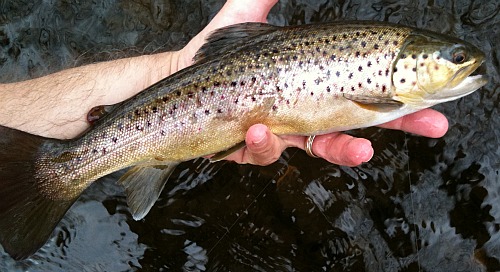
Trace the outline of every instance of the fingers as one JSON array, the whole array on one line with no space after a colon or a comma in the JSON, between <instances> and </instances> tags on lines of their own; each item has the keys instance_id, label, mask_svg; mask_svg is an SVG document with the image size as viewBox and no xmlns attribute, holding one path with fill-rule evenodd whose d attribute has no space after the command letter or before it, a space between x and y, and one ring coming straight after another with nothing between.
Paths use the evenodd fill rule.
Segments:
<instances>
[{"instance_id":1,"label":"fingers","mask_svg":"<svg viewBox=\"0 0 500 272\"><path fill-rule=\"evenodd\" d=\"M246 147L226 158L226 159L235 161L239 163L248 163L258 165L267 165L273 163L278 159L285 148L293 146L304 149L307 137L301 136L283 136L279 137L271 133L265 125L259 124L253 126L248 130L245 141ZM356 166L362 163L370 160L374 152L369 140L354 137L340 133L333 133L325 135L317 135L313 143L312 148L314 154L336 164L348 166Z\"/></svg>"},{"instance_id":2,"label":"fingers","mask_svg":"<svg viewBox=\"0 0 500 272\"><path fill-rule=\"evenodd\" d=\"M392 129L400 130L416 134L427 137L433 138L437 138L441 137L445 134L448 129L448 122L445 116L441 113L432 109L424 109L424 110L408 115L381 125L380 127Z\"/></svg>"},{"instance_id":3,"label":"fingers","mask_svg":"<svg viewBox=\"0 0 500 272\"><path fill-rule=\"evenodd\" d=\"M374 151L371 145L371 142L362 138L357 138L341 133L333 133L329 134L316 136L312 145L312 150L315 155L321 157L330 162L335 164L347 166L356 166L368 161L372 158Z\"/></svg>"}]
</instances>

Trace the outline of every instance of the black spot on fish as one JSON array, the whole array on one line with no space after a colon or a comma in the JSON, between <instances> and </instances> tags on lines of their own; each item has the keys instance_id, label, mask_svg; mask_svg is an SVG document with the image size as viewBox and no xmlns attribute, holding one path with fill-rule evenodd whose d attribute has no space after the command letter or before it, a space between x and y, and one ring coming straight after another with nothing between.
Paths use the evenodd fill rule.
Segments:
<instances>
[{"instance_id":1,"label":"black spot on fish","mask_svg":"<svg viewBox=\"0 0 500 272\"><path fill-rule=\"evenodd\" d=\"M218 108L220 109L217 109L217 113L220 113L218 114L222 113L222 109Z\"/></svg>"},{"instance_id":2,"label":"black spot on fish","mask_svg":"<svg viewBox=\"0 0 500 272\"><path fill-rule=\"evenodd\" d=\"M202 93L206 93L207 91L207 89L204 85L202 88Z\"/></svg>"},{"instance_id":3,"label":"black spot on fish","mask_svg":"<svg viewBox=\"0 0 500 272\"><path fill-rule=\"evenodd\" d=\"M336 71L336 76L339 77L340 77L340 72L338 71Z\"/></svg>"},{"instance_id":4,"label":"black spot on fish","mask_svg":"<svg viewBox=\"0 0 500 272\"><path fill-rule=\"evenodd\" d=\"M165 136L166 134L167 133L163 130L160 131L161 136Z\"/></svg>"},{"instance_id":5,"label":"black spot on fish","mask_svg":"<svg viewBox=\"0 0 500 272\"><path fill-rule=\"evenodd\" d=\"M365 43L367 42L363 41L362 40L361 45L364 49L365 48L367 44Z\"/></svg>"},{"instance_id":6,"label":"black spot on fish","mask_svg":"<svg viewBox=\"0 0 500 272\"><path fill-rule=\"evenodd\" d=\"M396 46L397 46L399 42L396 40L394 42L393 40L393 45Z\"/></svg>"},{"instance_id":7,"label":"black spot on fish","mask_svg":"<svg viewBox=\"0 0 500 272\"><path fill-rule=\"evenodd\" d=\"M370 67L372 66L372 62L370 61L368 61L367 66Z\"/></svg>"},{"instance_id":8,"label":"black spot on fish","mask_svg":"<svg viewBox=\"0 0 500 272\"><path fill-rule=\"evenodd\" d=\"M157 107L152 107L152 109L153 113L157 113L158 111Z\"/></svg>"},{"instance_id":9,"label":"black spot on fish","mask_svg":"<svg viewBox=\"0 0 500 272\"><path fill-rule=\"evenodd\" d=\"M340 89L340 92L344 92L344 88L343 85Z\"/></svg>"},{"instance_id":10,"label":"black spot on fish","mask_svg":"<svg viewBox=\"0 0 500 272\"><path fill-rule=\"evenodd\" d=\"M405 83L406 81L403 77L400 81L401 83Z\"/></svg>"},{"instance_id":11,"label":"black spot on fish","mask_svg":"<svg viewBox=\"0 0 500 272\"><path fill-rule=\"evenodd\" d=\"M368 78L367 81L368 84L372 84L370 83L372 82L370 78Z\"/></svg>"},{"instance_id":12,"label":"black spot on fish","mask_svg":"<svg viewBox=\"0 0 500 272\"><path fill-rule=\"evenodd\" d=\"M138 109L137 108L134 112L136 116L140 116L140 110Z\"/></svg>"},{"instance_id":13,"label":"black spot on fish","mask_svg":"<svg viewBox=\"0 0 500 272\"><path fill-rule=\"evenodd\" d=\"M331 92L330 86L327 86L326 89L327 92Z\"/></svg>"},{"instance_id":14,"label":"black spot on fish","mask_svg":"<svg viewBox=\"0 0 500 272\"><path fill-rule=\"evenodd\" d=\"M237 86L237 82L233 81L232 81L230 85L233 87L236 87Z\"/></svg>"},{"instance_id":15,"label":"black spot on fish","mask_svg":"<svg viewBox=\"0 0 500 272\"><path fill-rule=\"evenodd\" d=\"M427 59L428 57L428 55L427 54L423 54L422 57L423 59Z\"/></svg>"},{"instance_id":16,"label":"black spot on fish","mask_svg":"<svg viewBox=\"0 0 500 272\"><path fill-rule=\"evenodd\" d=\"M287 88L290 86L286 83L284 83L284 87Z\"/></svg>"},{"instance_id":17,"label":"black spot on fish","mask_svg":"<svg viewBox=\"0 0 500 272\"><path fill-rule=\"evenodd\" d=\"M234 104L238 104L239 100L237 97L234 101Z\"/></svg>"},{"instance_id":18,"label":"black spot on fish","mask_svg":"<svg viewBox=\"0 0 500 272\"><path fill-rule=\"evenodd\" d=\"M279 108L275 105L273 105L272 108L273 111L275 111Z\"/></svg>"},{"instance_id":19,"label":"black spot on fish","mask_svg":"<svg viewBox=\"0 0 500 272\"><path fill-rule=\"evenodd\" d=\"M291 58L295 61L299 58L297 57L299 56L295 55Z\"/></svg>"},{"instance_id":20,"label":"black spot on fish","mask_svg":"<svg viewBox=\"0 0 500 272\"><path fill-rule=\"evenodd\" d=\"M151 122L149 121L147 121L146 124L146 126L150 127L151 126Z\"/></svg>"},{"instance_id":21,"label":"black spot on fish","mask_svg":"<svg viewBox=\"0 0 500 272\"><path fill-rule=\"evenodd\" d=\"M379 45L378 44L374 44L373 48L377 50L378 48L379 50Z\"/></svg>"},{"instance_id":22,"label":"black spot on fish","mask_svg":"<svg viewBox=\"0 0 500 272\"><path fill-rule=\"evenodd\" d=\"M362 89L360 88L362 88L362 83L360 81L358 84L358 88Z\"/></svg>"},{"instance_id":23,"label":"black spot on fish","mask_svg":"<svg viewBox=\"0 0 500 272\"><path fill-rule=\"evenodd\" d=\"M118 139L115 137L113 137L112 140L112 142L117 143Z\"/></svg>"},{"instance_id":24,"label":"black spot on fish","mask_svg":"<svg viewBox=\"0 0 500 272\"><path fill-rule=\"evenodd\" d=\"M378 73L379 76L382 76L383 73L382 70L379 70Z\"/></svg>"},{"instance_id":25,"label":"black spot on fish","mask_svg":"<svg viewBox=\"0 0 500 272\"><path fill-rule=\"evenodd\" d=\"M385 40L384 42L384 46L385 44L386 46L389 45L389 40Z\"/></svg>"},{"instance_id":26,"label":"black spot on fish","mask_svg":"<svg viewBox=\"0 0 500 272\"><path fill-rule=\"evenodd\" d=\"M310 92L310 95L313 96L314 94L314 92Z\"/></svg>"},{"instance_id":27,"label":"black spot on fish","mask_svg":"<svg viewBox=\"0 0 500 272\"><path fill-rule=\"evenodd\" d=\"M360 65L358 68L358 72L359 70L361 72L363 69L362 65L361 67Z\"/></svg>"},{"instance_id":28,"label":"black spot on fish","mask_svg":"<svg viewBox=\"0 0 500 272\"><path fill-rule=\"evenodd\" d=\"M275 54L279 53L279 50L274 48L272 49L272 53L276 53Z\"/></svg>"},{"instance_id":29,"label":"black spot on fish","mask_svg":"<svg viewBox=\"0 0 500 272\"><path fill-rule=\"evenodd\" d=\"M385 72L385 76L388 76L389 74L389 69L386 69Z\"/></svg>"},{"instance_id":30,"label":"black spot on fish","mask_svg":"<svg viewBox=\"0 0 500 272\"><path fill-rule=\"evenodd\" d=\"M387 87L385 86L387 85L383 85L382 87L382 91L383 93L386 92Z\"/></svg>"},{"instance_id":31,"label":"black spot on fish","mask_svg":"<svg viewBox=\"0 0 500 272\"><path fill-rule=\"evenodd\" d=\"M209 115L210 114L210 110L207 109L203 112L207 115Z\"/></svg>"},{"instance_id":32,"label":"black spot on fish","mask_svg":"<svg viewBox=\"0 0 500 272\"><path fill-rule=\"evenodd\" d=\"M252 77L251 80L251 81L255 83L256 81L256 77Z\"/></svg>"},{"instance_id":33,"label":"black spot on fish","mask_svg":"<svg viewBox=\"0 0 500 272\"><path fill-rule=\"evenodd\" d=\"M337 60L336 59L336 55L334 54L330 56L330 59L333 61Z\"/></svg>"},{"instance_id":34,"label":"black spot on fish","mask_svg":"<svg viewBox=\"0 0 500 272\"><path fill-rule=\"evenodd\" d=\"M141 131L143 131L144 128L140 125L136 125L136 130Z\"/></svg>"},{"instance_id":35,"label":"black spot on fish","mask_svg":"<svg viewBox=\"0 0 500 272\"><path fill-rule=\"evenodd\" d=\"M351 79L353 78L353 73L349 73L348 78Z\"/></svg>"},{"instance_id":36,"label":"black spot on fish","mask_svg":"<svg viewBox=\"0 0 500 272\"><path fill-rule=\"evenodd\" d=\"M309 46L310 44L310 42L309 41L305 41L305 44L304 42L305 46Z\"/></svg>"},{"instance_id":37,"label":"black spot on fish","mask_svg":"<svg viewBox=\"0 0 500 272\"><path fill-rule=\"evenodd\" d=\"M416 59L417 57L417 55L415 54L413 54L411 55L412 59Z\"/></svg>"},{"instance_id":38,"label":"black spot on fish","mask_svg":"<svg viewBox=\"0 0 500 272\"><path fill-rule=\"evenodd\" d=\"M398 70L397 67L394 67L393 71L395 74Z\"/></svg>"},{"instance_id":39,"label":"black spot on fish","mask_svg":"<svg viewBox=\"0 0 500 272\"><path fill-rule=\"evenodd\" d=\"M334 42L335 40L336 42L337 37L335 34L332 38Z\"/></svg>"},{"instance_id":40,"label":"black spot on fish","mask_svg":"<svg viewBox=\"0 0 500 272\"><path fill-rule=\"evenodd\" d=\"M358 30L355 34L356 36L360 36L360 32Z\"/></svg>"},{"instance_id":41,"label":"black spot on fish","mask_svg":"<svg viewBox=\"0 0 500 272\"><path fill-rule=\"evenodd\" d=\"M243 66L239 66L239 70L240 72L244 72L245 71L245 67Z\"/></svg>"},{"instance_id":42,"label":"black spot on fish","mask_svg":"<svg viewBox=\"0 0 500 272\"><path fill-rule=\"evenodd\" d=\"M102 150L102 154L106 154L107 152L106 148L103 148Z\"/></svg>"},{"instance_id":43,"label":"black spot on fish","mask_svg":"<svg viewBox=\"0 0 500 272\"><path fill-rule=\"evenodd\" d=\"M243 82L242 80L240 83L240 86L244 86L245 84L244 80Z\"/></svg>"},{"instance_id":44,"label":"black spot on fish","mask_svg":"<svg viewBox=\"0 0 500 272\"><path fill-rule=\"evenodd\" d=\"M416 72L417 70L416 66L415 68L414 66L412 69L413 72Z\"/></svg>"},{"instance_id":45,"label":"black spot on fish","mask_svg":"<svg viewBox=\"0 0 500 272\"><path fill-rule=\"evenodd\" d=\"M317 48L316 46L316 50L319 54L321 52L321 48L318 46Z\"/></svg>"},{"instance_id":46,"label":"black spot on fish","mask_svg":"<svg viewBox=\"0 0 500 272\"><path fill-rule=\"evenodd\" d=\"M187 95L189 99L190 98L193 98L194 97L194 93L191 91L189 91Z\"/></svg>"},{"instance_id":47,"label":"black spot on fish","mask_svg":"<svg viewBox=\"0 0 500 272\"><path fill-rule=\"evenodd\" d=\"M344 34L342 35L343 39L347 39L348 35L347 37L347 34Z\"/></svg>"},{"instance_id":48,"label":"black spot on fish","mask_svg":"<svg viewBox=\"0 0 500 272\"><path fill-rule=\"evenodd\" d=\"M232 73L229 69L227 72L226 70L226 75L229 76L233 75L232 74Z\"/></svg>"},{"instance_id":49,"label":"black spot on fish","mask_svg":"<svg viewBox=\"0 0 500 272\"><path fill-rule=\"evenodd\" d=\"M92 152L94 154L98 153L98 150L97 149L93 149Z\"/></svg>"},{"instance_id":50,"label":"black spot on fish","mask_svg":"<svg viewBox=\"0 0 500 272\"><path fill-rule=\"evenodd\" d=\"M355 91L355 87L353 85L351 88L351 91Z\"/></svg>"},{"instance_id":51,"label":"black spot on fish","mask_svg":"<svg viewBox=\"0 0 500 272\"><path fill-rule=\"evenodd\" d=\"M405 59L407 56L407 55L403 53L402 55L401 53L401 59Z\"/></svg>"},{"instance_id":52,"label":"black spot on fish","mask_svg":"<svg viewBox=\"0 0 500 272\"><path fill-rule=\"evenodd\" d=\"M330 40L328 39L324 39L324 43L327 44L331 43L330 42Z\"/></svg>"}]
</instances>

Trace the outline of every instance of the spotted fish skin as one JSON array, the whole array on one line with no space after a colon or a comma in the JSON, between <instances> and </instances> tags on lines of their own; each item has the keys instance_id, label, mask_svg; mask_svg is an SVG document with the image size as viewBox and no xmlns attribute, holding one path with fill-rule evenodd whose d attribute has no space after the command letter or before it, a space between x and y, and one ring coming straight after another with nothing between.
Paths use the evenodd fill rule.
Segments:
<instances>
[{"instance_id":1,"label":"spotted fish skin","mask_svg":"<svg viewBox=\"0 0 500 272\"><path fill-rule=\"evenodd\" d=\"M300 26L280 27L257 23L240 24L222 29L213 34L197 55L195 64L168 77L118 105L106 106L106 114L95 121L92 128L79 138L67 141L47 139L0 126L0 133L10 136L0 142L0 210L1 218L15 218L13 225L0 222L0 241L15 258L22 258L32 253L44 243L57 222L85 188L98 178L126 167L134 166L119 182L125 186L129 205L135 220L144 217L157 198L175 164L194 158L223 151L242 142L249 127L258 123L265 124L276 134L310 135L370 126L389 121L418 110L465 95L485 84L484 78L468 76L482 63L484 56L477 48L456 38L403 26L376 22L342 22ZM38 220L38 231L34 232L27 228L33 220ZM13 143L21 138L22 148ZM46 220L42 212L50 213ZM18 169L28 169L21 174ZM16 175L24 177L21 182Z\"/></svg>"}]
</instances>

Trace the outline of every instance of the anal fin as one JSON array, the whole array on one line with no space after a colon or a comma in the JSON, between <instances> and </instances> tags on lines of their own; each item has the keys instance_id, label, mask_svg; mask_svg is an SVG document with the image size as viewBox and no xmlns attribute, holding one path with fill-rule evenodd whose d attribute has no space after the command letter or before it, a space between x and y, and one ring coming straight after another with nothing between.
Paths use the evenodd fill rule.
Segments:
<instances>
[{"instance_id":1,"label":"anal fin","mask_svg":"<svg viewBox=\"0 0 500 272\"><path fill-rule=\"evenodd\" d=\"M145 217L159 197L170 175L178 164L179 163L169 163L171 164L140 166L135 166L123 175L118 182L125 187L127 198L127 202L131 211L134 220L139 220Z\"/></svg>"}]
</instances>

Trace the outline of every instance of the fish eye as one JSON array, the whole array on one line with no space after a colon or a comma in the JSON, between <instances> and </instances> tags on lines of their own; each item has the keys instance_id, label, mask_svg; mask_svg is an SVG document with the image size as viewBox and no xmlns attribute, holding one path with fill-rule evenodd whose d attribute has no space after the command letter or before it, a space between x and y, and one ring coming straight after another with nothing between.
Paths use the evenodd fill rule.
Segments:
<instances>
[{"instance_id":1,"label":"fish eye","mask_svg":"<svg viewBox=\"0 0 500 272\"><path fill-rule=\"evenodd\" d=\"M452 58L452 62L456 64L463 64L461 63L465 62L466 58L467 57L465 52L463 51L458 51L454 53L453 52Z\"/></svg>"}]
</instances>

